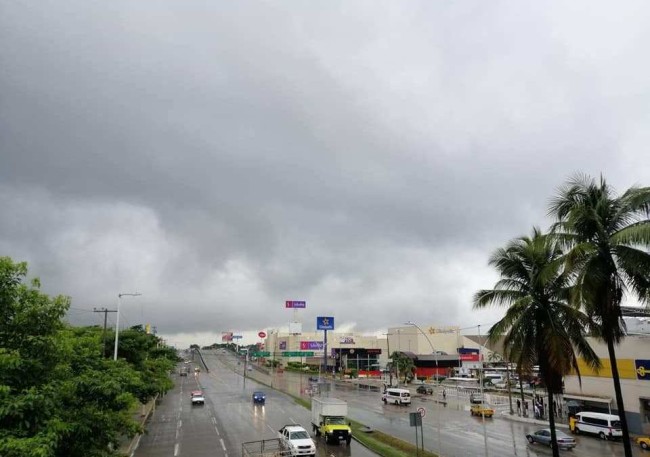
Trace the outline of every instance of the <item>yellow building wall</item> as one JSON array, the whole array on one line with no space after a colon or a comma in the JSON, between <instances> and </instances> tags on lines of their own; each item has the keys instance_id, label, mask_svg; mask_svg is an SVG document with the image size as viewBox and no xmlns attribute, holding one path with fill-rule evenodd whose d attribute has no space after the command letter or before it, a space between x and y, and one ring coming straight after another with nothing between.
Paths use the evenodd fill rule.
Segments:
<instances>
[{"instance_id":1,"label":"yellow building wall","mask_svg":"<svg viewBox=\"0 0 650 457\"><path fill-rule=\"evenodd\" d=\"M593 370L590 366L587 365L583 359L578 359L578 366L581 376L586 377L597 377L610 378L612 377L610 359L601 359L602 368L598 371ZM634 359L617 359L617 363L620 379L637 379L635 368L635 363ZM571 375L578 375L574 371Z\"/></svg>"}]
</instances>

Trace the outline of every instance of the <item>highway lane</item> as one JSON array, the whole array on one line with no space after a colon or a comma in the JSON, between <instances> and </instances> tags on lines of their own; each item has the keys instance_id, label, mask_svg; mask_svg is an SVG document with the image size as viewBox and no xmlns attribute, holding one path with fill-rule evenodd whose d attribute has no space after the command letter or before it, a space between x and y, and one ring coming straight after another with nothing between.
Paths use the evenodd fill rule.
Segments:
<instances>
[{"instance_id":1,"label":"highway lane","mask_svg":"<svg viewBox=\"0 0 650 457\"><path fill-rule=\"evenodd\" d=\"M137 457L209 457L227 457L240 456L242 442L275 438L280 427L289 423L299 423L311 432L309 411L299 405L288 395L265 387L234 372L215 357L207 357L210 373L202 372L195 376L175 377L176 386L163 399L147 425L148 432L141 439L139 445L133 455ZM345 457L350 456L371 457L376 455L354 441L349 446L343 444L339 446L326 445L323 440L316 440L318 457ZM191 406L190 390L202 389L207 402L203 406ZM252 404L252 393L256 390L264 390L267 395L266 406Z\"/></svg>"}]
</instances>

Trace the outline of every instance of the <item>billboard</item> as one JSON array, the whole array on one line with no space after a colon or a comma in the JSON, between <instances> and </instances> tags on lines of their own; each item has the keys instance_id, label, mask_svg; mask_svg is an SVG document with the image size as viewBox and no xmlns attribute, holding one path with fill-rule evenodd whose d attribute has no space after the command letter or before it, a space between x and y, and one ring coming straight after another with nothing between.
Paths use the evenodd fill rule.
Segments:
<instances>
[{"instance_id":1,"label":"billboard","mask_svg":"<svg viewBox=\"0 0 650 457\"><path fill-rule=\"evenodd\" d=\"M343 336L345 337L340 337L339 342L339 344L355 344L354 338L351 336Z\"/></svg>"},{"instance_id":2,"label":"billboard","mask_svg":"<svg viewBox=\"0 0 650 457\"><path fill-rule=\"evenodd\" d=\"M302 332L302 324L298 322L291 322L293 323L289 323L289 333L294 335L301 334Z\"/></svg>"},{"instance_id":3,"label":"billboard","mask_svg":"<svg viewBox=\"0 0 650 457\"><path fill-rule=\"evenodd\" d=\"M289 301L285 301L285 308L306 308L306 302L304 301L291 301L287 300Z\"/></svg>"},{"instance_id":4,"label":"billboard","mask_svg":"<svg viewBox=\"0 0 650 457\"><path fill-rule=\"evenodd\" d=\"M334 317L325 317L321 316L316 318L317 320L316 324L317 330L334 330Z\"/></svg>"},{"instance_id":5,"label":"billboard","mask_svg":"<svg viewBox=\"0 0 650 457\"><path fill-rule=\"evenodd\" d=\"M324 343L321 341L301 341L300 344L300 349L301 351L308 350L323 350L324 348Z\"/></svg>"},{"instance_id":6,"label":"billboard","mask_svg":"<svg viewBox=\"0 0 650 457\"><path fill-rule=\"evenodd\" d=\"M222 342L228 342L233 340L233 333L231 332L222 332L222 336L221 338Z\"/></svg>"}]
</instances>

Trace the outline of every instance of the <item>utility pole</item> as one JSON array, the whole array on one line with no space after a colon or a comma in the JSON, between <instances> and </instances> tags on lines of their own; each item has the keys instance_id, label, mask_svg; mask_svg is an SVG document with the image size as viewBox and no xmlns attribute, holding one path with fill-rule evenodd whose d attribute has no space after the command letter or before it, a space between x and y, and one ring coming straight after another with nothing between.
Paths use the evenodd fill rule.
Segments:
<instances>
[{"instance_id":1,"label":"utility pole","mask_svg":"<svg viewBox=\"0 0 650 457\"><path fill-rule=\"evenodd\" d=\"M94 308L93 312L99 312L104 313L104 322L102 338L103 344L102 356L105 357L106 351L105 353L106 345L106 341L107 319L107 314L110 312L117 312L117 310L109 310L105 308L101 308L101 309Z\"/></svg>"}]
</instances>

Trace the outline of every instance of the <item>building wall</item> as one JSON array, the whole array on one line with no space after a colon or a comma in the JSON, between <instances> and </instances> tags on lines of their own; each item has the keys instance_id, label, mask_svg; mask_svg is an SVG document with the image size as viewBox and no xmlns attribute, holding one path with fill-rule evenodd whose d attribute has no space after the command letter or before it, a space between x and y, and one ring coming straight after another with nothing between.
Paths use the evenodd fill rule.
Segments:
<instances>
[{"instance_id":1,"label":"building wall","mask_svg":"<svg viewBox=\"0 0 650 457\"><path fill-rule=\"evenodd\" d=\"M650 359L650 337L628 336L617 346L616 351L622 394L630 431L634 433L650 433L650 370L650 364L643 364L638 361ZM613 411L617 409L613 382L611 376L611 368L606 344L590 337L589 341L596 354L600 357L603 368L597 372L588 367L581 359L579 365L582 382L581 386L578 377L575 373L565 377L565 393L597 397L604 397L613 399L611 405ZM645 367L637 369L637 365Z\"/></svg>"}]
</instances>

